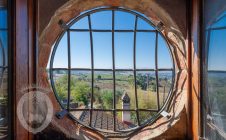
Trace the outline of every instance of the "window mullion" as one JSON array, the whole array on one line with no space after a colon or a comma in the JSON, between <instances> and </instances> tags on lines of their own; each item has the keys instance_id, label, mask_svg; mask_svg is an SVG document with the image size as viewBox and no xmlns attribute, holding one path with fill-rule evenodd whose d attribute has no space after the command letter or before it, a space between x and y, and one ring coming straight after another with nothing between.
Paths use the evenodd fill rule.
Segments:
<instances>
[{"instance_id":1,"label":"window mullion","mask_svg":"<svg viewBox=\"0 0 226 140\"><path fill-rule=\"evenodd\" d=\"M67 35L68 35L67 39L69 40L67 40L68 44L67 42L68 48L68 98L67 107L68 113L70 110L70 104L71 90L71 57L70 42L70 33L71 32L67 31Z\"/></svg>"},{"instance_id":2,"label":"window mullion","mask_svg":"<svg viewBox=\"0 0 226 140\"><path fill-rule=\"evenodd\" d=\"M133 53L133 57L134 69L133 68L134 75L134 82L135 92L135 96L136 110L136 114L139 127L140 125L140 121L138 109L138 102L137 93L137 89L136 74L136 34L137 26L138 18L136 15L135 24L134 41Z\"/></svg>"},{"instance_id":3,"label":"window mullion","mask_svg":"<svg viewBox=\"0 0 226 140\"><path fill-rule=\"evenodd\" d=\"M90 115L89 122L89 126L91 126L92 122L93 105L94 87L94 65L93 50L93 37L91 29L92 31L92 27L90 15L88 15L89 30L90 32L89 31L90 35L90 39L91 53L91 83L92 81L91 86L91 104Z\"/></svg>"},{"instance_id":4,"label":"window mullion","mask_svg":"<svg viewBox=\"0 0 226 140\"><path fill-rule=\"evenodd\" d=\"M116 131L116 87L115 72L115 53L114 38L114 32L115 28L114 30L115 26L114 28L115 24L115 20L114 22L115 18L115 12L116 11L112 10L112 55L113 71L113 95L114 93L113 98L113 123L114 131Z\"/></svg>"}]
</instances>

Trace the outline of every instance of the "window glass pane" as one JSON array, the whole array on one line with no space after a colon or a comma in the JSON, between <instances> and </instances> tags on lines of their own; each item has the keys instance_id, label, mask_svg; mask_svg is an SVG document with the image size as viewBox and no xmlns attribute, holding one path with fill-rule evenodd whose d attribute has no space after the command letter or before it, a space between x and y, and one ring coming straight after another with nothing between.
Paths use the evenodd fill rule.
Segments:
<instances>
[{"instance_id":1,"label":"window glass pane","mask_svg":"<svg viewBox=\"0 0 226 140\"><path fill-rule=\"evenodd\" d=\"M71 49L71 67L74 68L91 68L91 51L90 40L90 36L89 32L71 32L70 35L70 39L71 45L70 43Z\"/></svg>"},{"instance_id":2,"label":"window glass pane","mask_svg":"<svg viewBox=\"0 0 226 140\"><path fill-rule=\"evenodd\" d=\"M68 68L68 44L67 37L67 33L65 33L59 43L56 49L56 50L53 62L53 68Z\"/></svg>"},{"instance_id":3,"label":"window glass pane","mask_svg":"<svg viewBox=\"0 0 226 140\"><path fill-rule=\"evenodd\" d=\"M222 0L219 0L217 3L212 0L206 0L204 3L204 9L203 16L204 26L203 30L204 32L203 42L205 50L206 62L208 63L203 63L204 69L203 77L205 81L202 83L206 84L203 86L204 96L203 101L205 104L202 114L203 114L204 130L204 134L207 139L213 140L217 139L222 140L220 139L225 139L226 129L226 110L225 112L226 104L226 60L226 42L225 38L226 34L226 8L222 8L226 6L226 1Z\"/></svg>"},{"instance_id":4,"label":"window glass pane","mask_svg":"<svg viewBox=\"0 0 226 140\"><path fill-rule=\"evenodd\" d=\"M149 68L155 69L155 45L156 37L155 33L142 33L138 32L137 34L136 41L136 65L137 69L147 68L151 69Z\"/></svg>"},{"instance_id":5,"label":"window glass pane","mask_svg":"<svg viewBox=\"0 0 226 140\"><path fill-rule=\"evenodd\" d=\"M54 85L58 99L62 105L66 108L67 108L68 96L68 72L65 70L53 70L53 79Z\"/></svg>"},{"instance_id":6,"label":"window glass pane","mask_svg":"<svg viewBox=\"0 0 226 140\"><path fill-rule=\"evenodd\" d=\"M100 12L99 12L91 14L91 17L92 29L106 29L111 30L112 28L112 11L102 11Z\"/></svg>"},{"instance_id":7,"label":"window glass pane","mask_svg":"<svg viewBox=\"0 0 226 140\"><path fill-rule=\"evenodd\" d=\"M115 11L115 27L116 31L118 29L122 30L126 30L131 29L129 30L134 30L135 24L135 16L129 13L120 11Z\"/></svg>"},{"instance_id":8,"label":"window glass pane","mask_svg":"<svg viewBox=\"0 0 226 140\"><path fill-rule=\"evenodd\" d=\"M158 68L173 68L173 64L172 59L170 55L171 55L167 44L164 38L159 34L158 35Z\"/></svg>"},{"instance_id":9,"label":"window glass pane","mask_svg":"<svg viewBox=\"0 0 226 140\"><path fill-rule=\"evenodd\" d=\"M3 8L4 9L0 9L0 20L1 18L0 23L0 29L4 29L7 28L7 10Z\"/></svg>"},{"instance_id":10,"label":"window glass pane","mask_svg":"<svg viewBox=\"0 0 226 140\"><path fill-rule=\"evenodd\" d=\"M157 98L156 85L156 81L155 72L141 71L142 72L137 72L137 89L138 107L141 109L157 109Z\"/></svg>"},{"instance_id":11,"label":"window glass pane","mask_svg":"<svg viewBox=\"0 0 226 140\"><path fill-rule=\"evenodd\" d=\"M85 17L79 20L70 27L70 29L89 29L88 18L89 17Z\"/></svg>"},{"instance_id":12,"label":"window glass pane","mask_svg":"<svg viewBox=\"0 0 226 140\"><path fill-rule=\"evenodd\" d=\"M226 116L226 110L225 112L226 104L226 65L225 61L226 57L226 41L220 37L222 36L226 36L226 30L212 30L210 36L209 45L208 66L208 93L209 103L211 111L211 115L213 119L213 123L218 127L224 131L226 132L226 121L223 116Z\"/></svg>"},{"instance_id":13,"label":"window glass pane","mask_svg":"<svg viewBox=\"0 0 226 140\"><path fill-rule=\"evenodd\" d=\"M137 127L138 121L137 122L136 112L134 111L117 111L116 114L116 130L127 130L132 128Z\"/></svg>"},{"instance_id":14,"label":"window glass pane","mask_svg":"<svg viewBox=\"0 0 226 140\"><path fill-rule=\"evenodd\" d=\"M71 70L71 102L70 107L72 108L76 108L83 109L90 108L91 104L91 94L92 96L91 87L91 71L87 71Z\"/></svg>"},{"instance_id":15,"label":"window glass pane","mask_svg":"<svg viewBox=\"0 0 226 140\"><path fill-rule=\"evenodd\" d=\"M3 66L4 66L3 63L4 59L3 61L4 57L3 52L4 51L1 45L1 41L0 43L0 67Z\"/></svg>"},{"instance_id":16,"label":"window glass pane","mask_svg":"<svg viewBox=\"0 0 226 140\"><path fill-rule=\"evenodd\" d=\"M1 69L0 67L0 81L1 79L0 84L0 116L1 120L0 125L0 130L5 130L3 129L7 126L8 122L8 114L7 112L9 108L8 105L7 101L8 103L8 70L4 68L5 69ZM1 135L5 135L7 132L8 131L3 132L2 134L1 132Z\"/></svg>"},{"instance_id":17,"label":"window glass pane","mask_svg":"<svg viewBox=\"0 0 226 140\"><path fill-rule=\"evenodd\" d=\"M225 101L226 97L226 72L221 72L209 71L208 74L208 94L209 106L211 110L211 116L213 119L213 123L219 128L225 132L226 132L226 121L224 118L225 115L226 117L226 113L225 109L226 105Z\"/></svg>"},{"instance_id":18,"label":"window glass pane","mask_svg":"<svg viewBox=\"0 0 226 140\"><path fill-rule=\"evenodd\" d=\"M164 103L166 100L170 91L172 84L172 71L159 71L158 73L159 91L160 106L164 105Z\"/></svg>"},{"instance_id":19,"label":"window glass pane","mask_svg":"<svg viewBox=\"0 0 226 140\"><path fill-rule=\"evenodd\" d=\"M132 69L133 67L133 46L134 34L132 33L115 33L115 68L118 69Z\"/></svg>"},{"instance_id":20,"label":"window glass pane","mask_svg":"<svg viewBox=\"0 0 226 140\"><path fill-rule=\"evenodd\" d=\"M93 41L94 57L94 68L106 68L111 69L112 67L112 35L111 33L93 33Z\"/></svg>"},{"instance_id":21,"label":"window glass pane","mask_svg":"<svg viewBox=\"0 0 226 140\"><path fill-rule=\"evenodd\" d=\"M113 91L113 72L103 71L95 71L94 78L95 78L94 83L95 88L94 91L94 97L93 106L94 108L105 109L113 109L113 100L114 96Z\"/></svg>"},{"instance_id":22,"label":"window glass pane","mask_svg":"<svg viewBox=\"0 0 226 140\"><path fill-rule=\"evenodd\" d=\"M130 104L128 108L126 109L130 108L128 109L135 109L136 105L135 107L135 94L134 81L134 77L133 72L129 72L117 71L115 75L116 75L116 108L118 109L122 109L124 108L123 103L123 102L122 98L124 94L127 94L129 96L130 100Z\"/></svg>"},{"instance_id":23,"label":"window glass pane","mask_svg":"<svg viewBox=\"0 0 226 140\"><path fill-rule=\"evenodd\" d=\"M208 63L208 70L219 70L226 71L226 65L225 61L226 57L225 58L226 52L226 41L222 40L221 36L226 36L226 29L224 30L212 30L210 36L211 39L209 41L209 46Z\"/></svg>"},{"instance_id":24,"label":"window glass pane","mask_svg":"<svg viewBox=\"0 0 226 140\"><path fill-rule=\"evenodd\" d=\"M0 42L1 44L0 45L3 47L4 53L5 64L7 67L8 63L8 35L7 31L0 31Z\"/></svg>"},{"instance_id":25,"label":"window glass pane","mask_svg":"<svg viewBox=\"0 0 226 140\"><path fill-rule=\"evenodd\" d=\"M155 30L150 24L142 19L138 18L137 29L140 30Z\"/></svg>"},{"instance_id":26,"label":"window glass pane","mask_svg":"<svg viewBox=\"0 0 226 140\"><path fill-rule=\"evenodd\" d=\"M220 28L226 26L226 12L223 13L223 14L216 19L216 21L214 21L214 22L211 26L211 28Z\"/></svg>"}]
</instances>

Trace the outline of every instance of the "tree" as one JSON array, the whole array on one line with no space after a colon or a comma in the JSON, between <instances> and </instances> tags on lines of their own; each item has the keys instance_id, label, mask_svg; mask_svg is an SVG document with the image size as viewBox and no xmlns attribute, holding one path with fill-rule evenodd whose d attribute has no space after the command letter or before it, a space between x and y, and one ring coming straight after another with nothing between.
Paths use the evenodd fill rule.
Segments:
<instances>
[{"instance_id":1,"label":"tree","mask_svg":"<svg viewBox=\"0 0 226 140\"><path fill-rule=\"evenodd\" d=\"M100 80L101 80L102 76L101 78L101 75L98 75L97 79Z\"/></svg>"},{"instance_id":2,"label":"tree","mask_svg":"<svg viewBox=\"0 0 226 140\"><path fill-rule=\"evenodd\" d=\"M78 81L77 83L76 81L76 85L71 87L71 95L74 102L79 102L77 103L81 102L85 105L87 106L88 104L90 94L91 90L90 92L90 87L86 82L82 81Z\"/></svg>"},{"instance_id":3,"label":"tree","mask_svg":"<svg viewBox=\"0 0 226 140\"><path fill-rule=\"evenodd\" d=\"M56 91L60 100L63 100L67 98L67 87L68 79L67 75L62 75L64 76L58 77L55 81L55 85Z\"/></svg>"},{"instance_id":4,"label":"tree","mask_svg":"<svg viewBox=\"0 0 226 140\"><path fill-rule=\"evenodd\" d=\"M108 90L104 90L103 92L102 90L101 96L102 94L101 99L101 100L103 104L104 109L108 109L112 108L113 102L113 93L112 92Z\"/></svg>"}]
</instances>

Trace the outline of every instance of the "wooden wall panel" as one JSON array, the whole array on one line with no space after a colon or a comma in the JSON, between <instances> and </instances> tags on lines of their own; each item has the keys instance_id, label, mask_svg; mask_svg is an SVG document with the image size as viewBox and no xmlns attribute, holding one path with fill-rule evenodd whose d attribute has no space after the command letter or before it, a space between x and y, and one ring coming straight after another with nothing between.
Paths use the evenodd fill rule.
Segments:
<instances>
[{"instance_id":1,"label":"wooden wall panel","mask_svg":"<svg viewBox=\"0 0 226 140\"><path fill-rule=\"evenodd\" d=\"M28 132L21 124L19 121L16 113L17 105L22 95L23 95L21 91L25 88L35 83L35 64L35 59L36 59L34 54L35 46L35 20L35 16L34 12L35 8L34 6L35 0L17 0L12 4L14 5L13 9L14 13L13 26L13 48L14 52L13 67L13 77L14 99L13 101L14 105L14 139L21 140L33 139L33 134Z\"/></svg>"},{"instance_id":2,"label":"wooden wall panel","mask_svg":"<svg viewBox=\"0 0 226 140\"><path fill-rule=\"evenodd\" d=\"M201 33L200 31L201 19L200 15L202 14L200 12L201 0L192 0L190 9L191 13L190 19L191 21L191 25L190 30L191 34L190 41L190 60L189 58L190 64L190 76L191 80L189 90L190 88L190 98L189 103L191 108L190 109L191 127L192 139L197 140L199 139L200 123L200 91L201 85L200 87L201 77L200 68L201 44L200 46L201 40L201 36L200 38Z\"/></svg>"}]
</instances>

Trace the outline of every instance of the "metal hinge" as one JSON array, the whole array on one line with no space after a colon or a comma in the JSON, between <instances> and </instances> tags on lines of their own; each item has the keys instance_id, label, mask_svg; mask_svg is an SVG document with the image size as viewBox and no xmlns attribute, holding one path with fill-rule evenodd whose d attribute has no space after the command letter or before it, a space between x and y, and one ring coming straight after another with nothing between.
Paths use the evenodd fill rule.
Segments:
<instances>
[{"instance_id":1,"label":"metal hinge","mask_svg":"<svg viewBox=\"0 0 226 140\"><path fill-rule=\"evenodd\" d=\"M61 19L61 21L60 19L58 23L62 29L67 30L68 28L67 24Z\"/></svg>"},{"instance_id":2,"label":"metal hinge","mask_svg":"<svg viewBox=\"0 0 226 140\"><path fill-rule=\"evenodd\" d=\"M58 119L62 119L64 116L68 114L68 112L65 108L64 110L60 110L62 111L56 113L55 115Z\"/></svg>"}]
</instances>

